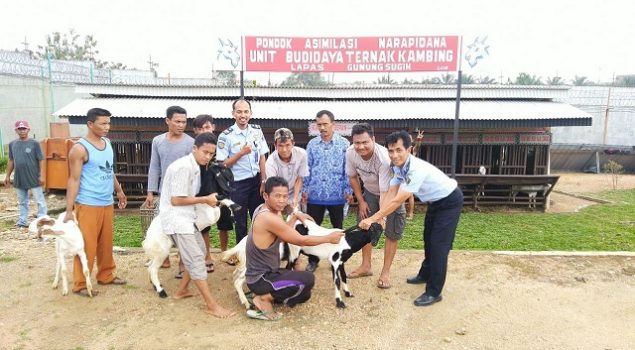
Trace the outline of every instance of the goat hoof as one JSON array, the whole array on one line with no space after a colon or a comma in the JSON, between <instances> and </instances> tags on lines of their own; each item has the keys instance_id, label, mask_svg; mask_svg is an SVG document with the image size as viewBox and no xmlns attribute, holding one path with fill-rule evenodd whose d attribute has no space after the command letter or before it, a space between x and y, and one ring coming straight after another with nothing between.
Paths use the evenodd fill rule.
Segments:
<instances>
[{"instance_id":1,"label":"goat hoof","mask_svg":"<svg viewBox=\"0 0 635 350\"><path fill-rule=\"evenodd\" d=\"M346 292L344 293L346 297L354 297L354 295L350 292Z\"/></svg>"},{"instance_id":2,"label":"goat hoof","mask_svg":"<svg viewBox=\"0 0 635 350\"><path fill-rule=\"evenodd\" d=\"M336 305L337 307L342 309L346 308L346 306L344 302L340 300L336 300Z\"/></svg>"},{"instance_id":3,"label":"goat hoof","mask_svg":"<svg viewBox=\"0 0 635 350\"><path fill-rule=\"evenodd\" d=\"M162 291L158 293L160 298L167 298L168 296L166 292L164 291L166 290L162 290Z\"/></svg>"}]
</instances>

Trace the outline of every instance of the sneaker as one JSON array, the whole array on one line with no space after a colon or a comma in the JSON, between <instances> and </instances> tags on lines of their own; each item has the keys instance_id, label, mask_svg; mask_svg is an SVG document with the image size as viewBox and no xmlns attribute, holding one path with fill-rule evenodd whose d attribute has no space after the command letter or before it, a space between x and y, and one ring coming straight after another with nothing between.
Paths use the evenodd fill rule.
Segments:
<instances>
[{"instance_id":1,"label":"sneaker","mask_svg":"<svg viewBox=\"0 0 635 350\"><path fill-rule=\"evenodd\" d=\"M17 228L24 229L29 227L27 225L19 224L15 224L14 227Z\"/></svg>"}]
</instances>

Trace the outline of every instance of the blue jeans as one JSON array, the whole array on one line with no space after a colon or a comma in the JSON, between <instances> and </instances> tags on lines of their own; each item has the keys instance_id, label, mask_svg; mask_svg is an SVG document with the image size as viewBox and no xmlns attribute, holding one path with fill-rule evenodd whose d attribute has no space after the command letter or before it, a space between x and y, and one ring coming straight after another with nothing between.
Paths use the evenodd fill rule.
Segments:
<instances>
[{"instance_id":1,"label":"blue jeans","mask_svg":"<svg viewBox=\"0 0 635 350\"><path fill-rule=\"evenodd\" d=\"M19 225L27 226L28 212L28 193L29 189L15 188L18 196L18 202L20 210L19 219L17 223ZM30 189L36 202L37 202L38 208L37 217L43 216L47 214L47 207L42 187L35 187Z\"/></svg>"}]
</instances>

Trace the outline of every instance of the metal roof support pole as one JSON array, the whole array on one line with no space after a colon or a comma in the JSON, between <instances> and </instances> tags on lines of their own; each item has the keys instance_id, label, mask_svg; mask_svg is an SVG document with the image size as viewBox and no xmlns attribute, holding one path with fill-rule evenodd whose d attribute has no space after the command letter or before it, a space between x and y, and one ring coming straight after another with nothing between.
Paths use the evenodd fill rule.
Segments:
<instances>
[{"instance_id":1,"label":"metal roof support pole","mask_svg":"<svg viewBox=\"0 0 635 350\"><path fill-rule=\"evenodd\" d=\"M244 65L245 67L244 58L244 41L242 35L241 38L241 51L242 49L241 56L241 68L239 76L240 78L240 83L239 81L240 87L240 98L244 98Z\"/></svg>"},{"instance_id":2,"label":"metal roof support pole","mask_svg":"<svg viewBox=\"0 0 635 350\"><path fill-rule=\"evenodd\" d=\"M454 178L456 177L456 167L458 147L459 124L460 106L461 89L462 83L461 84L462 77L462 73L461 69L458 70L457 87L457 93L456 100L455 115L453 131L452 153L451 172L451 177Z\"/></svg>"}]
</instances>

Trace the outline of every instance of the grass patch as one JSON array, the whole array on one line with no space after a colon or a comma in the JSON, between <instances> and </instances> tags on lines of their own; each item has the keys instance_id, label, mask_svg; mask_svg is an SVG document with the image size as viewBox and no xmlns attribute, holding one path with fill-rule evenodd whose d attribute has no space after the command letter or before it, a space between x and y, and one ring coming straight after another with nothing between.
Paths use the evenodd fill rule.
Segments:
<instances>
[{"instance_id":1,"label":"grass patch","mask_svg":"<svg viewBox=\"0 0 635 350\"><path fill-rule=\"evenodd\" d=\"M9 255L0 255L0 263L8 263L12 262L19 259L18 258L18 257L13 256Z\"/></svg>"},{"instance_id":2,"label":"grass patch","mask_svg":"<svg viewBox=\"0 0 635 350\"><path fill-rule=\"evenodd\" d=\"M504 212L476 212L466 208L461 217L454 245L455 250L512 250L525 251L548 250L579 251L635 251L635 225L630 224L635 218L635 190L631 190L604 192L595 196L614 202L613 204L595 205L584 209L577 213ZM118 216L115 220L115 245L140 247L141 239L140 224L138 216ZM422 249L423 214L416 214L414 219L407 222L403 238L398 245L402 249ZM219 246L217 231L214 227L210 235L214 248ZM355 224L355 215L350 213L343 226L349 227ZM234 245L234 233L230 232L230 246ZM330 225L327 218L324 226ZM379 247L384 247L382 238Z\"/></svg>"},{"instance_id":3,"label":"grass patch","mask_svg":"<svg viewBox=\"0 0 635 350\"><path fill-rule=\"evenodd\" d=\"M0 230L5 231L3 230L7 230L13 227L14 225L15 224L8 220L2 220L4 221L0 221Z\"/></svg>"},{"instance_id":4,"label":"grass patch","mask_svg":"<svg viewBox=\"0 0 635 350\"><path fill-rule=\"evenodd\" d=\"M140 218L135 215L119 215L115 216L114 225L114 245L125 247L140 247L144 236L141 233L141 227Z\"/></svg>"}]
</instances>

